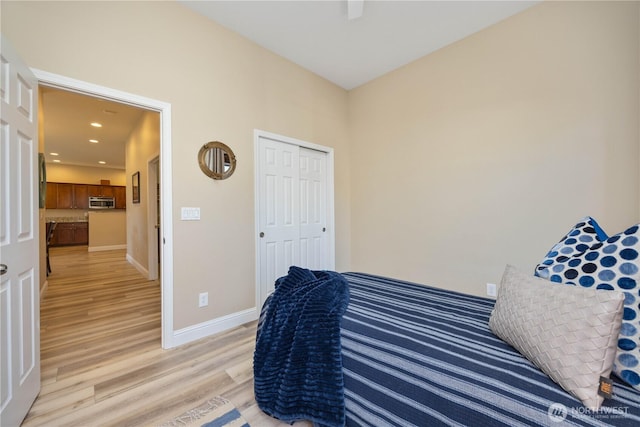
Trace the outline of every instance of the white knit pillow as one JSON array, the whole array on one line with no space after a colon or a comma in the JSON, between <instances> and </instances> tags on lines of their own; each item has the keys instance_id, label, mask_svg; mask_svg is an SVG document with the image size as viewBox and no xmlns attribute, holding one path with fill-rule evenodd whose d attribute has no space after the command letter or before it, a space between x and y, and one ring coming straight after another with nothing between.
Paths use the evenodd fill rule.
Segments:
<instances>
[{"instance_id":1,"label":"white knit pillow","mask_svg":"<svg viewBox=\"0 0 640 427\"><path fill-rule=\"evenodd\" d=\"M511 345L544 372L565 390L583 402L585 406L593 410L598 410L604 399L598 392L600 377L609 378L616 353L623 308L623 296L621 292L589 289L572 286L560 286L537 277L526 275L507 265L501 282L495 307L490 318L489 325L493 333Z\"/></svg>"}]
</instances>

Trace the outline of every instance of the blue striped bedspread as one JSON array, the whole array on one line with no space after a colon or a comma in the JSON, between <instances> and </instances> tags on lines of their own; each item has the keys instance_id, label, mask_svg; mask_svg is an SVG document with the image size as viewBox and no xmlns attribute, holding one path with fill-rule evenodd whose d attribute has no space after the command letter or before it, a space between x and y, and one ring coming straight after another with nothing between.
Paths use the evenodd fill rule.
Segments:
<instances>
[{"instance_id":1,"label":"blue striped bedspread","mask_svg":"<svg viewBox=\"0 0 640 427\"><path fill-rule=\"evenodd\" d=\"M430 426L447 425L470 426L567 426L574 425L597 426L613 425L640 426L640 393L614 379L614 398L606 401L598 413L591 412L557 385L515 350L490 332L488 322L494 304L492 300L361 273L342 273L350 285L350 304L342 320L341 334L347 426Z\"/></svg>"}]
</instances>

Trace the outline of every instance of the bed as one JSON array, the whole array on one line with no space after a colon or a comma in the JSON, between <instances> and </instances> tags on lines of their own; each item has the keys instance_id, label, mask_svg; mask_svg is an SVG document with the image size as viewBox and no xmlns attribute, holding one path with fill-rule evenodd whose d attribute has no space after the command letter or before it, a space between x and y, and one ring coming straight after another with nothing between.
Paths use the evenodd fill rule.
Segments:
<instances>
[{"instance_id":1,"label":"bed","mask_svg":"<svg viewBox=\"0 0 640 427\"><path fill-rule=\"evenodd\" d=\"M342 273L348 284L349 300L342 317L339 331L344 393L344 421L347 426L426 426L449 425L472 426L545 426L568 425L602 426L607 425L633 426L640 425L640 393L614 378L614 397L607 400L597 414L591 411L557 385L544 373L490 331L488 323L494 304L492 300L363 273ZM256 371L256 384L261 383L260 372ZM259 406L272 415L279 416L265 409L259 400ZM261 392L256 387L256 400ZM270 304L268 300L262 313ZM264 383L273 384L271 379Z\"/></svg>"}]
</instances>

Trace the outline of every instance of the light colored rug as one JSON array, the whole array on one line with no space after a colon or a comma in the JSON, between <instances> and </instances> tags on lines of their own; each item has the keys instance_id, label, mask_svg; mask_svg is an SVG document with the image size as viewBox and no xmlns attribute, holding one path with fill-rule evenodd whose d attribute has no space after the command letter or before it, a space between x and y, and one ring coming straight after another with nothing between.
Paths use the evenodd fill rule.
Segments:
<instances>
[{"instance_id":1,"label":"light colored rug","mask_svg":"<svg viewBox=\"0 0 640 427\"><path fill-rule=\"evenodd\" d=\"M223 397L217 396L184 413L159 427L178 427L182 426L195 427L250 427L246 421L232 403Z\"/></svg>"}]
</instances>

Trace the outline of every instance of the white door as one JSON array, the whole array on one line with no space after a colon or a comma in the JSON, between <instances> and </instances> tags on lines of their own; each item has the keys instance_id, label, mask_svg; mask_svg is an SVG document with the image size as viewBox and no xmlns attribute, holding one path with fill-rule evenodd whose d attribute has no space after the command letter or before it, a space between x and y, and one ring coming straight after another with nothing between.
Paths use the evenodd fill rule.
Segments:
<instances>
[{"instance_id":1,"label":"white door","mask_svg":"<svg viewBox=\"0 0 640 427\"><path fill-rule=\"evenodd\" d=\"M300 190L300 265L313 270L327 269L327 235L326 231L327 221L327 176L326 172L327 154L319 151L306 148L300 148Z\"/></svg>"},{"instance_id":2,"label":"white door","mask_svg":"<svg viewBox=\"0 0 640 427\"><path fill-rule=\"evenodd\" d=\"M260 138L259 145L259 153L260 183L258 191L259 195L259 265L262 301L274 290L274 280L286 274L290 265L299 265L300 234L299 183L299 147L265 138Z\"/></svg>"},{"instance_id":3,"label":"white door","mask_svg":"<svg viewBox=\"0 0 640 427\"><path fill-rule=\"evenodd\" d=\"M19 426L40 391L39 280L39 234L37 185L38 181L37 157L38 153L37 124L37 79L21 61L6 39L2 38L0 85L1 111L0 132L0 260L3 269L0 278L0 426Z\"/></svg>"},{"instance_id":4,"label":"white door","mask_svg":"<svg viewBox=\"0 0 640 427\"><path fill-rule=\"evenodd\" d=\"M328 153L322 150L300 146L304 142L265 133L256 137L256 188L257 218L256 225L258 230L257 259L258 302L260 307L273 290L276 279L287 274L289 267L293 265L316 270L332 269L334 264L333 255L331 248L329 228L333 221L331 197L333 196L330 180Z\"/></svg>"}]
</instances>

